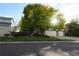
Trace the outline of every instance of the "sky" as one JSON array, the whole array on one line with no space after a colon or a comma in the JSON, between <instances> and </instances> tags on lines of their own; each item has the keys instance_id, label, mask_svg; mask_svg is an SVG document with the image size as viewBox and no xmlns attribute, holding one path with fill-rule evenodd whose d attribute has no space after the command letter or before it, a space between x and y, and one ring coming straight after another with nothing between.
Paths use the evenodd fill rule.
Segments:
<instances>
[{"instance_id":1,"label":"sky","mask_svg":"<svg viewBox=\"0 0 79 59\"><path fill-rule=\"evenodd\" d=\"M5 16L14 18L14 23L12 24L17 24L21 18L23 14L22 11L23 13L24 6L28 4L29 3L0 3L0 16L4 16L5 18ZM74 17L79 17L79 3L57 3L53 2L55 3L46 3L47 4L59 10L63 13L64 13L64 17L65 17L67 22L72 21L70 20L76 18ZM44 4L45 4L45 3L44 3Z\"/></svg>"},{"instance_id":2,"label":"sky","mask_svg":"<svg viewBox=\"0 0 79 59\"><path fill-rule=\"evenodd\" d=\"M21 19L22 15L23 9L26 4L20 3L0 3L0 16L9 17L13 18L14 20L14 24L17 24L20 19Z\"/></svg>"}]
</instances>

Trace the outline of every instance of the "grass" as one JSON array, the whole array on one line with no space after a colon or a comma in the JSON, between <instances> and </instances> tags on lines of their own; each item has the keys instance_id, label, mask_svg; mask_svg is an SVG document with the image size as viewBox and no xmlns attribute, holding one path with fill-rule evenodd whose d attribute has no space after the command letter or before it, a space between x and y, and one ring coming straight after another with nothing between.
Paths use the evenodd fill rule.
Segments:
<instances>
[{"instance_id":1,"label":"grass","mask_svg":"<svg viewBox=\"0 0 79 59\"><path fill-rule=\"evenodd\" d=\"M0 37L0 41L3 42L10 42L23 41L72 41L68 39L61 39L53 37L45 36L21 36L19 37Z\"/></svg>"}]
</instances>

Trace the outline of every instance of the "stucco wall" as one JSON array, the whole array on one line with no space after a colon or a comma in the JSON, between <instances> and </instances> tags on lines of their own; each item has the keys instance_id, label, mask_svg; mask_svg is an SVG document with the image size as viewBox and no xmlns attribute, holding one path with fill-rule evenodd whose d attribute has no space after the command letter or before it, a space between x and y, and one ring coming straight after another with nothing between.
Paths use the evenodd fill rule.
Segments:
<instances>
[{"instance_id":1,"label":"stucco wall","mask_svg":"<svg viewBox=\"0 0 79 59\"><path fill-rule=\"evenodd\" d=\"M2 17L0 17L0 36L4 36L6 34L10 34L10 33L11 29L10 31L11 27L11 22L12 18Z\"/></svg>"},{"instance_id":2,"label":"stucco wall","mask_svg":"<svg viewBox=\"0 0 79 59\"><path fill-rule=\"evenodd\" d=\"M4 34L10 34L10 27L0 27L0 36L4 36Z\"/></svg>"},{"instance_id":3,"label":"stucco wall","mask_svg":"<svg viewBox=\"0 0 79 59\"><path fill-rule=\"evenodd\" d=\"M56 31L47 31L46 30L45 35L52 36L56 36ZM63 31L59 31L59 36L64 36L64 35Z\"/></svg>"}]
</instances>

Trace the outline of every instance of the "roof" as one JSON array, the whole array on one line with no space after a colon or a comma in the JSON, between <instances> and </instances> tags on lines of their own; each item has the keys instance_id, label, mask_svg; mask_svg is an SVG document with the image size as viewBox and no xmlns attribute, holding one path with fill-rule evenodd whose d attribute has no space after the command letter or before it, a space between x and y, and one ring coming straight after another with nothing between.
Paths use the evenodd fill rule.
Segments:
<instances>
[{"instance_id":1,"label":"roof","mask_svg":"<svg viewBox=\"0 0 79 59\"><path fill-rule=\"evenodd\" d=\"M0 24L10 24L12 23L6 22L0 22Z\"/></svg>"},{"instance_id":2,"label":"roof","mask_svg":"<svg viewBox=\"0 0 79 59\"><path fill-rule=\"evenodd\" d=\"M0 16L0 18L2 18L7 19L5 18L12 20L14 18L8 17Z\"/></svg>"}]
</instances>

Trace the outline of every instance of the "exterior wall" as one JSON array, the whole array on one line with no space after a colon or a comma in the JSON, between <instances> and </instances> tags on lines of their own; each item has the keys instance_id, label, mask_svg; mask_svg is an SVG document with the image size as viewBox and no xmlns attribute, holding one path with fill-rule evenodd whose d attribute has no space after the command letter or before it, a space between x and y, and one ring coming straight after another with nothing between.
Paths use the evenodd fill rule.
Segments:
<instances>
[{"instance_id":1,"label":"exterior wall","mask_svg":"<svg viewBox=\"0 0 79 59\"><path fill-rule=\"evenodd\" d=\"M45 32L45 35L52 36L56 36L56 31L52 31L51 29L51 31L49 30ZM63 31L59 31L59 36L64 36L64 35Z\"/></svg>"},{"instance_id":2,"label":"exterior wall","mask_svg":"<svg viewBox=\"0 0 79 59\"><path fill-rule=\"evenodd\" d=\"M0 36L4 36L6 34L10 34L10 27L0 27Z\"/></svg>"},{"instance_id":3,"label":"exterior wall","mask_svg":"<svg viewBox=\"0 0 79 59\"><path fill-rule=\"evenodd\" d=\"M63 31L59 31L59 36L64 36L64 32Z\"/></svg>"},{"instance_id":4,"label":"exterior wall","mask_svg":"<svg viewBox=\"0 0 79 59\"><path fill-rule=\"evenodd\" d=\"M10 34L11 28L11 19L13 18L10 18L0 17L0 36L4 36L6 34Z\"/></svg>"}]
</instances>

